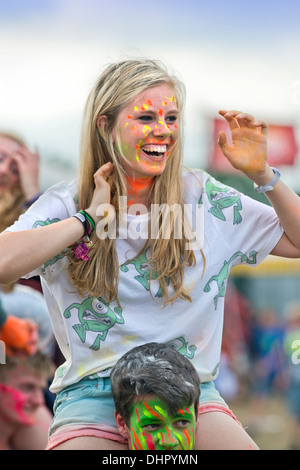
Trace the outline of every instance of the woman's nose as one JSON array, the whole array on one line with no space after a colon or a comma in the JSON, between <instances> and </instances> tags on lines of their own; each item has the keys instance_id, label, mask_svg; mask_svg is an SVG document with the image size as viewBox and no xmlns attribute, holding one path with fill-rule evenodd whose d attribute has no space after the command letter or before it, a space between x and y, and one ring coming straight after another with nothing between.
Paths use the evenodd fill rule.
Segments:
<instances>
[{"instance_id":1,"label":"woman's nose","mask_svg":"<svg viewBox=\"0 0 300 470\"><path fill-rule=\"evenodd\" d=\"M163 120L164 119L160 118L153 131L153 135L156 136L163 136L165 137L171 135L172 132L168 126Z\"/></svg>"}]
</instances>

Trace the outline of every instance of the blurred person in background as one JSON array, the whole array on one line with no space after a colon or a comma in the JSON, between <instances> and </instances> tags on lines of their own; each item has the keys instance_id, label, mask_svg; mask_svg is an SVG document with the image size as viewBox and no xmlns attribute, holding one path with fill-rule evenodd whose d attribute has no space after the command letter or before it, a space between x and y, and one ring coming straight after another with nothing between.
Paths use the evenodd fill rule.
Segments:
<instances>
[{"instance_id":1,"label":"blurred person in background","mask_svg":"<svg viewBox=\"0 0 300 470\"><path fill-rule=\"evenodd\" d=\"M286 327L284 341L284 347L286 356L287 387L286 392L286 401L291 420L290 433L290 450L300 450L300 302L291 302L286 308L285 314L286 322Z\"/></svg>"},{"instance_id":2,"label":"blurred person in background","mask_svg":"<svg viewBox=\"0 0 300 470\"><path fill-rule=\"evenodd\" d=\"M253 322L251 343L252 381L252 412L251 423L255 431L259 431L260 428L264 428L266 415L267 403L270 398L274 397L283 391L286 383L285 378L285 362L283 346L284 334L284 324L272 307L266 307L254 313Z\"/></svg>"},{"instance_id":3,"label":"blurred person in background","mask_svg":"<svg viewBox=\"0 0 300 470\"><path fill-rule=\"evenodd\" d=\"M21 279L8 285L0 285L0 339L5 342L6 349L19 354L32 354L36 348L53 358L56 353L56 345L46 303L43 296L39 277L35 277L29 280ZM0 233L9 226L37 200L41 193L39 181L39 164L40 158L37 150L31 151L26 144L25 139L15 132L0 130ZM49 401L49 407L52 407L53 398L48 391L46 397Z\"/></svg>"},{"instance_id":4,"label":"blurred person in background","mask_svg":"<svg viewBox=\"0 0 300 470\"><path fill-rule=\"evenodd\" d=\"M52 376L54 366L48 356L37 350L32 356L16 357L8 356L5 364L0 364L0 450L44 450L48 437L48 429L52 419L52 415L45 405L44 395L44 391L47 387L47 380Z\"/></svg>"},{"instance_id":5,"label":"blurred person in background","mask_svg":"<svg viewBox=\"0 0 300 470\"><path fill-rule=\"evenodd\" d=\"M14 132L8 131L0 131L0 232L2 232L23 214L41 194L39 179L39 154L37 150L31 151L21 136ZM54 341L52 328L46 304L41 292L40 278L34 278L30 280L23 280L0 286L0 299L3 310L7 312L10 330L18 323L13 317L25 319L30 317L39 327L39 348L48 353L53 355ZM0 328L5 326L3 314Z\"/></svg>"},{"instance_id":6,"label":"blurred person in background","mask_svg":"<svg viewBox=\"0 0 300 470\"><path fill-rule=\"evenodd\" d=\"M37 151L31 152L21 137L11 132L0 132L0 231L2 231L13 223L39 196L41 192L39 182L39 155Z\"/></svg>"},{"instance_id":7,"label":"blurred person in background","mask_svg":"<svg viewBox=\"0 0 300 470\"><path fill-rule=\"evenodd\" d=\"M40 158L37 150L33 152L27 147L24 139L16 133L8 131L0 131L0 233L8 227L37 200L41 193L39 181L39 162ZM40 283L34 284L32 280L30 285L40 291ZM5 286L5 290L12 289L13 285L9 286Z\"/></svg>"}]
</instances>

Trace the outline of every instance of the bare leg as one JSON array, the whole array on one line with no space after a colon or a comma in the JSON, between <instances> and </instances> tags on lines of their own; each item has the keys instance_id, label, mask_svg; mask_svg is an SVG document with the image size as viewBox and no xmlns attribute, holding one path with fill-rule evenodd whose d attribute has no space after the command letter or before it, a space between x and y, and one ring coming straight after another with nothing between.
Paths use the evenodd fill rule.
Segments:
<instances>
[{"instance_id":1,"label":"bare leg","mask_svg":"<svg viewBox=\"0 0 300 470\"><path fill-rule=\"evenodd\" d=\"M200 450L259 450L255 443L246 432L234 419L222 412L209 412L199 416L196 437L195 449Z\"/></svg>"},{"instance_id":2,"label":"bare leg","mask_svg":"<svg viewBox=\"0 0 300 470\"><path fill-rule=\"evenodd\" d=\"M102 439L95 437L90 437L86 436L84 437L77 437L69 440L57 446L52 450L128 450L128 447L119 443L116 441L106 439Z\"/></svg>"}]
</instances>

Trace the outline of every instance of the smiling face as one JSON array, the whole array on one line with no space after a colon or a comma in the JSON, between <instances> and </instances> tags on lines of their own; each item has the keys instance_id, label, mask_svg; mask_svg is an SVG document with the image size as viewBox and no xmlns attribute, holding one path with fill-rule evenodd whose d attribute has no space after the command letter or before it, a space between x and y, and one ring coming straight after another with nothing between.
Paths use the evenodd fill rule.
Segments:
<instances>
[{"instance_id":1,"label":"smiling face","mask_svg":"<svg viewBox=\"0 0 300 470\"><path fill-rule=\"evenodd\" d=\"M175 415L171 415L164 403L155 397L147 397L142 401L134 404L131 411L129 428L125 426L126 430L124 435L128 438L130 450L190 450L194 448L196 422L194 405L180 409Z\"/></svg>"},{"instance_id":2,"label":"smiling face","mask_svg":"<svg viewBox=\"0 0 300 470\"><path fill-rule=\"evenodd\" d=\"M19 177L18 167L16 161L12 158L14 154L20 147L19 143L16 142L8 137L0 136L0 194L12 188L14 184L18 181Z\"/></svg>"},{"instance_id":3,"label":"smiling face","mask_svg":"<svg viewBox=\"0 0 300 470\"><path fill-rule=\"evenodd\" d=\"M39 377L29 370L24 370L19 366L8 372L8 376L7 383L0 384L0 419L18 424L29 425L34 422L36 412L39 407L44 404L44 400L43 391L47 385L45 379Z\"/></svg>"},{"instance_id":4,"label":"smiling face","mask_svg":"<svg viewBox=\"0 0 300 470\"><path fill-rule=\"evenodd\" d=\"M113 135L115 147L120 157L123 156L122 163L129 176L135 178L147 178L159 175L163 172L168 158L178 135L178 110L172 86L168 84L163 85L148 89L137 95L119 114Z\"/></svg>"}]
</instances>

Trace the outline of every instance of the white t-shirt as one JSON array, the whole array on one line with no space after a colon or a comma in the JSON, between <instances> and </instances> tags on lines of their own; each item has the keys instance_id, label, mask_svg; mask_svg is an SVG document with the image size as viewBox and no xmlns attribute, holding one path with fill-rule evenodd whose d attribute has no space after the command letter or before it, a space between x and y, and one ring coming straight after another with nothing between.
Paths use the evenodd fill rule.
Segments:
<instances>
[{"instance_id":1,"label":"white t-shirt","mask_svg":"<svg viewBox=\"0 0 300 470\"><path fill-rule=\"evenodd\" d=\"M213 380L218 374L222 337L225 289L230 269L239 264L256 266L269 254L284 233L273 208L258 202L220 183L203 171L196 170L183 173L183 186L184 202L193 208L193 224L196 229L196 215L200 215L201 226L204 231L204 236L197 230L206 261L204 272L202 255L199 249L195 251L197 261L196 265L185 269L184 285L189 290L192 302L177 299L172 305L162 308L159 285L155 279L150 282L152 295L149 290L149 267L147 263L147 252L136 258L145 243L145 239L117 238L116 243L120 263L119 298L121 309L113 302L109 303L103 299L83 298L74 292L74 286L69 282L67 270L67 257L61 253L41 267L26 276L40 275L44 293L57 341L66 360L57 370L50 390L56 392L86 376L94 375L109 376L110 369L125 352L134 347L150 341L171 343L179 352L191 360L198 372L202 382ZM77 198L77 181L69 183L62 182L47 190L8 231L17 231L50 224L74 215L78 211ZM140 222L140 229L150 216L146 215L128 216L128 231L134 235Z\"/></svg>"}]
</instances>

